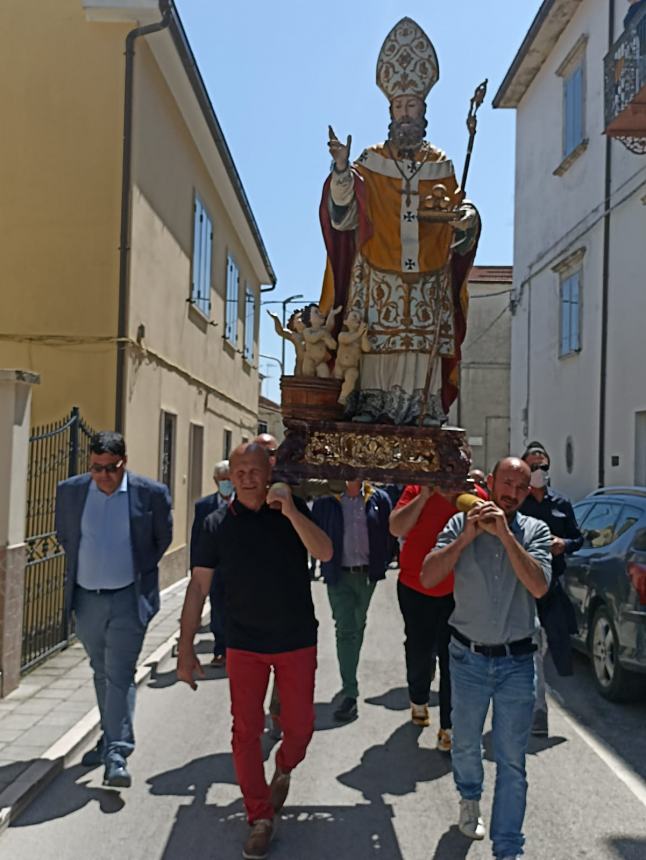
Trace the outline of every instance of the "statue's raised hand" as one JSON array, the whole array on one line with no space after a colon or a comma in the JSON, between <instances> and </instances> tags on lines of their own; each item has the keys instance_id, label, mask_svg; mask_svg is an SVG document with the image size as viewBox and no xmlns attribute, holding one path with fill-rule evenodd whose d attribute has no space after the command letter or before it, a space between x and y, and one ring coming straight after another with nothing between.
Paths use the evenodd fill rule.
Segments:
<instances>
[{"instance_id":1,"label":"statue's raised hand","mask_svg":"<svg viewBox=\"0 0 646 860\"><path fill-rule=\"evenodd\" d=\"M345 145L340 142L331 126L328 126L328 136L329 134L328 147L331 155L335 163L336 168L339 172L345 170L349 162L351 144L352 140L352 136L348 135Z\"/></svg>"}]
</instances>

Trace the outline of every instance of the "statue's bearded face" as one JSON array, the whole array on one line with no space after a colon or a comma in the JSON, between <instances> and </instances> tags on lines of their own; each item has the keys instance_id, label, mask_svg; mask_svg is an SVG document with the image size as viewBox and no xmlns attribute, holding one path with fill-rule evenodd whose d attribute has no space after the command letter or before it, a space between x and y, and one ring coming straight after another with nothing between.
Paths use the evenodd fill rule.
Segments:
<instances>
[{"instance_id":1,"label":"statue's bearded face","mask_svg":"<svg viewBox=\"0 0 646 860\"><path fill-rule=\"evenodd\" d=\"M391 103L390 109L391 121L389 128L389 140L402 155L414 152L424 139L427 125L425 115L426 105L418 96L397 96Z\"/></svg>"}]
</instances>

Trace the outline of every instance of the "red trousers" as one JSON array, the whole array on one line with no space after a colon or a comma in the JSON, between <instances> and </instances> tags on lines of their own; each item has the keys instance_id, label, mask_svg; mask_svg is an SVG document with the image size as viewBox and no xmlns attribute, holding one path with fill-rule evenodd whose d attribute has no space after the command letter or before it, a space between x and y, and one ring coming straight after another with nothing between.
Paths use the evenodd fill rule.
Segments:
<instances>
[{"instance_id":1,"label":"red trousers","mask_svg":"<svg viewBox=\"0 0 646 860\"><path fill-rule=\"evenodd\" d=\"M314 684L316 665L316 646L286 652L267 654L227 648L227 669L231 698L233 759L249 822L259 819L271 819L274 813L265 776L261 740L265 724L264 702L271 670L273 666L281 704L280 720L283 738L276 755L276 766L283 772L289 772L303 760L314 729Z\"/></svg>"}]
</instances>

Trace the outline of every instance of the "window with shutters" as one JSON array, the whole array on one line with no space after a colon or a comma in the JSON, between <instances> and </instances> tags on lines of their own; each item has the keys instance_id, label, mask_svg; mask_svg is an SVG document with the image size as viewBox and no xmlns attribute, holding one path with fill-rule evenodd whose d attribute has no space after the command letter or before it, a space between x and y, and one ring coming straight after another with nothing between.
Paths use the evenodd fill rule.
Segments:
<instances>
[{"instance_id":1,"label":"window with shutters","mask_svg":"<svg viewBox=\"0 0 646 860\"><path fill-rule=\"evenodd\" d=\"M244 338L244 358L249 362L253 362L254 356L254 341L256 318L256 295L249 285L245 283L245 315Z\"/></svg>"},{"instance_id":2,"label":"window with shutters","mask_svg":"<svg viewBox=\"0 0 646 860\"><path fill-rule=\"evenodd\" d=\"M210 319L211 303L211 272L213 237L212 221L204 205L198 195L194 196L194 206L193 249L191 272L191 288L190 303L206 317Z\"/></svg>"},{"instance_id":3,"label":"window with shutters","mask_svg":"<svg viewBox=\"0 0 646 860\"><path fill-rule=\"evenodd\" d=\"M234 348L237 344L238 326L238 305L239 283L239 271L236 262L230 254L227 258L226 287L226 299L225 330L224 337Z\"/></svg>"},{"instance_id":4,"label":"window with shutters","mask_svg":"<svg viewBox=\"0 0 646 860\"><path fill-rule=\"evenodd\" d=\"M581 351L581 270L579 269L561 278L560 287L560 333L559 356L563 357Z\"/></svg>"},{"instance_id":5,"label":"window with shutters","mask_svg":"<svg viewBox=\"0 0 646 860\"><path fill-rule=\"evenodd\" d=\"M174 493L175 463L176 433L177 415L165 411L161 411L160 435L159 458L159 480L167 486L172 498Z\"/></svg>"},{"instance_id":6,"label":"window with shutters","mask_svg":"<svg viewBox=\"0 0 646 860\"><path fill-rule=\"evenodd\" d=\"M554 171L555 175L562 176L586 150L588 143L586 136L586 56L587 34L582 34L555 73L561 78L562 98L561 161Z\"/></svg>"},{"instance_id":7,"label":"window with shutters","mask_svg":"<svg viewBox=\"0 0 646 860\"><path fill-rule=\"evenodd\" d=\"M563 156L569 156L584 139L584 70L583 57L563 81Z\"/></svg>"}]
</instances>

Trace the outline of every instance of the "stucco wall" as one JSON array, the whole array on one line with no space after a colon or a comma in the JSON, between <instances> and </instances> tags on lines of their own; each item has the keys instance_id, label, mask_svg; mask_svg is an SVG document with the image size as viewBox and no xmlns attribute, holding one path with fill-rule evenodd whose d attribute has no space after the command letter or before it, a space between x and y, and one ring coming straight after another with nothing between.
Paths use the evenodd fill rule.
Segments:
<instances>
[{"instance_id":1,"label":"stucco wall","mask_svg":"<svg viewBox=\"0 0 646 860\"><path fill-rule=\"evenodd\" d=\"M452 409L451 419L465 428L471 447L474 466L486 470L492 468L498 458L509 454L510 319L509 299L511 288L510 283L469 282L469 307L466 337L462 347L459 400Z\"/></svg>"},{"instance_id":2,"label":"stucco wall","mask_svg":"<svg viewBox=\"0 0 646 860\"><path fill-rule=\"evenodd\" d=\"M177 415L174 473L174 549L184 546L192 518L192 500L188 498L190 463L189 439L191 421L205 427L202 466L202 492L211 492L213 464L223 458L224 429L231 431L232 447L256 435L258 394L257 357L251 362L243 358L245 280L258 294L259 288L245 249L233 226L154 57L146 45L138 46L135 103L129 329L130 337L136 339L139 325L146 327L142 344L170 362L162 364L131 349L128 362L126 427L131 459L144 474L158 475L160 450L160 415L163 410ZM196 190L213 221L212 300L211 325L189 305L193 227L193 201ZM226 254L233 253L240 271L238 342L235 350L223 341L225 314Z\"/></svg>"},{"instance_id":3,"label":"stucco wall","mask_svg":"<svg viewBox=\"0 0 646 860\"><path fill-rule=\"evenodd\" d=\"M116 335L122 116L125 24L97 25L86 21L80 0L3 0L0 34L0 76L3 82L3 120L0 138L0 186L3 190L0 211L0 258L2 262L2 332L17 336L32 335L112 336ZM41 385L34 391L32 418L35 425L61 417L74 404L80 405L83 416L94 426L112 426L114 414L115 352L113 344L91 345L63 343L48 346L3 339L0 343L0 365L33 369L41 375Z\"/></svg>"},{"instance_id":4,"label":"stucco wall","mask_svg":"<svg viewBox=\"0 0 646 860\"><path fill-rule=\"evenodd\" d=\"M514 292L517 303L512 324L511 447L519 450L528 439L540 439L551 452L554 484L577 499L598 485L603 263L603 231L605 152L603 89L603 58L607 50L607 9L590 0L580 6L517 108ZM613 141L612 160L611 235L609 253L609 290L605 484L634 481L634 411L645 408L646 395L643 376L646 348L642 332L646 298L642 243L646 234L646 211L638 198L646 192L644 163ZM555 72L582 35L586 33L586 134L588 147L561 177L552 175L561 160L562 108L562 80ZM558 264L580 249L583 253L582 270L581 352L559 359L559 283ZM574 444L574 460L571 472L566 468L565 449L568 435ZM624 7L618 10L616 37L620 34ZM611 466L612 455L619 455L619 467Z\"/></svg>"}]
</instances>

